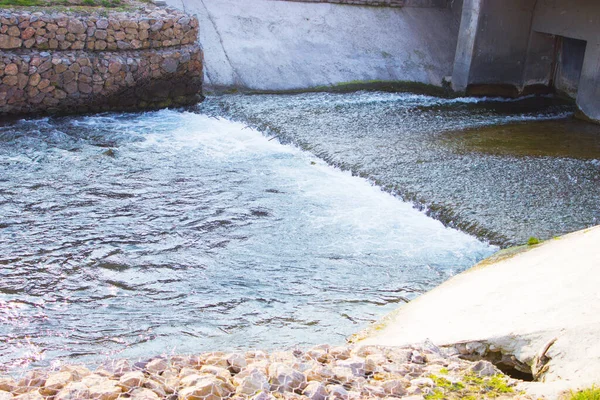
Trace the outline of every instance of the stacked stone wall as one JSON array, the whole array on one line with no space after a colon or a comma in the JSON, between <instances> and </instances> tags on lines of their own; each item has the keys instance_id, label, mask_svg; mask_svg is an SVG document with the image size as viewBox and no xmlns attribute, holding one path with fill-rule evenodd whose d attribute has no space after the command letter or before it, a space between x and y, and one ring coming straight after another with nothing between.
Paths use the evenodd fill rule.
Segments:
<instances>
[{"instance_id":1,"label":"stacked stone wall","mask_svg":"<svg viewBox=\"0 0 600 400\"><path fill-rule=\"evenodd\" d=\"M32 13L22 12L0 12L0 49L5 50L21 48L47 50L88 50L93 51L159 48L189 44L197 41L198 31L198 20L175 10L157 10L147 14L119 13L109 17L98 15L71 15L63 13L45 14L41 12Z\"/></svg>"},{"instance_id":2,"label":"stacked stone wall","mask_svg":"<svg viewBox=\"0 0 600 400\"><path fill-rule=\"evenodd\" d=\"M448 0L278 0L281 1L303 2L318 3L327 3L336 4L383 7L421 7L444 8L448 6Z\"/></svg>"},{"instance_id":3,"label":"stacked stone wall","mask_svg":"<svg viewBox=\"0 0 600 400\"><path fill-rule=\"evenodd\" d=\"M16 12L0 12L0 114L24 114L54 112L78 112L112 110L135 110L196 103L201 99L203 54L197 42L198 20L176 10L154 8L136 13L115 13L107 16Z\"/></svg>"}]
</instances>

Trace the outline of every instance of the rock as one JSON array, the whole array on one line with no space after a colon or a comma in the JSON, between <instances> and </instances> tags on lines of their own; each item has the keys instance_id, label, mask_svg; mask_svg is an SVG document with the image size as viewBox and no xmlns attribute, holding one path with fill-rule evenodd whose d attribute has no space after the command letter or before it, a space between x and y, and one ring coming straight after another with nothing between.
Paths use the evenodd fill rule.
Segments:
<instances>
[{"instance_id":1,"label":"rock","mask_svg":"<svg viewBox=\"0 0 600 400\"><path fill-rule=\"evenodd\" d=\"M355 356L360 358L364 358L369 355L376 354L382 354L383 350L378 346L368 345L364 345L354 348L351 352L351 354Z\"/></svg>"},{"instance_id":2,"label":"rock","mask_svg":"<svg viewBox=\"0 0 600 400\"><path fill-rule=\"evenodd\" d=\"M90 375L91 371L86 367L81 365L65 365L67 366L63 366L60 370L62 372L69 372L72 374L74 382L75 381L79 381L85 377ZM31 84L31 77L30 79L30 86Z\"/></svg>"},{"instance_id":3,"label":"rock","mask_svg":"<svg viewBox=\"0 0 600 400\"><path fill-rule=\"evenodd\" d=\"M493 364L487 361L482 360L473 365L470 369L470 371L476 374L481 377L493 376L499 372Z\"/></svg>"},{"instance_id":4,"label":"rock","mask_svg":"<svg viewBox=\"0 0 600 400\"><path fill-rule=\"evenodd\" d=\"M365 359L364 366L366 374L372 373L380 367L388 363L388 359L382 354L370 354Z\"/></svg>"},{"instance_id":5,"label":"rock","mask_svg":"<svg viewBox=\"0 0 600 400\"><path fill-rule=\"evenodd\" d=\"M341 385L328 385L327 388L329 395L328 399L337 400L349 400L349 395L347 390Z\"/></svg>"},{"instance_id":6,"label":"rock","mask_svg":"<svg viewBox=\"0 0 600 400\"><path fill-rule=\"evenodd\" d=\"M307 397L311 400L326 400L328 396L328 392L324 384L314 381L313 382L309 382L303 391L302 394Z\"/></svg>"},{"instance_id":7,"label":"rock","mask_svg":"<svg viewBox=\"0 0 600 400\"><path fill-rule=\"evenodd\" d=\"M347 347L343 346L336 346L338 347L334 347L329 350L329 358L333 359L334 360L345 360L351 357L351 349Z\"/></svg>"},{"instance_id":8,"label":"rock","mask_svg":"<svg viewBox=\"0 0 600 400\"><path fill-rule=\"evenodd\" d=\"M326 382L335 379L335 374L333 370L325 366L317 365L306 371L307 381L317 381Z\"/></svg>"},{"instance_id":9,"label":"rock","mask_svg":"<svg viewBox=\"0 0 600 400\"><path fill-rule=\"evenodd\" d=\"M130 393L130 398L133 400L160 400L160 397L154 392L148 389L142 388L137 388Z\"/></svg>"},{"instance_id":10,"label":"rock","mask_svg":"<svg viewBox=\"0 0 600 400\"><path fill-rule=\"evenodd\" d=\"M227 384L213 377L205 377L195 382L195 385L181 389L178 396L178 400L220 400L231 395L232 390Z\"/></svg>"},{"instance_id":11,"label":"rock","mask_svg":"<svg viewBox=\"0 0 600 400\"><path fill-rule=\"evenodd\" d=\"M162 64L162 69L164 69L166 73L171 74L177 72L177 67L180 63L176 60L171 58L167 58Z\"/></svg>"},{"instance_id":12,"label":"rock","mask_svg":"<svg viewBox=\"0 0 600 400\"><path fill-rule=\"evenodd\" d=\"M229 364L225 355L213 355L209 357L205 360L205 364L208 365L212 365L224 368L228 368Z\"/></svg>"},{"instance_id":13,"label":"rock","mask_svg":"<svg viewBox=\"0 0 600 400\"><path fill-rule=\"evenodd\" d=\"M365 360L360 358L351 358L349 359L336 361L336 366L340 367L349 368L354 376L364 376L366 369L365 364Z\"/></svg>"},{"instance_id":14,"label":"rock","mask_svg":"<svg viewBox=\"0 0 600 400\"><path fill-rule=\"evenodd\" d=\"M387 396L385 391L382 387L378 386L372 385L367 384L362 387L362 389L361 393L366 397L383 397Z\"/></svg>"},{"instance_id":15,"label":"rock","mask_svg":"<svg viewBox=\"0 0 600 400\"><path fill-rule=\"evenodd\" d=\"M15 400L45 400L43 396L37 391L27 393L23 394L14 397Z\"/></svg>"},{"instance_id":16,"label":"rock","mask_svg":"<svg viewBox=\"0 0 600 400\"><path fill-rule=\"evenodd\" d=\"M122 392L121 388L117 385L115 381L109 381L107 380L89 388L89 396L94 399L101 400L112 400L117 399Z\"/></svg>"},{"instance_id":17,"label":"rock","mask_svg":"<svg viewBox=\"0 0 600 400\"><path fill-rule=\"evenodd\" d=\"M425 359L423 355L419 352L417 351L413 351L411 355L410 361L413 363L419 364L423 364L425 363Z\"/></svg>"},{"instance_id":18,"label":"rock","mask_svg":"<svg viewBox=\"0 0 600 400\"><path fill-rule=\"evenodd\" d=\"M10 392L14 391L17 386L17 384L14 379L6 377L2 377L4 378L0 378L0 391L3 391Z\"/></svg>"},{"instance_id":19,"label":"rock","mask_svg":"<svg viewBox=\"0 0 600 400\"><path fill-rule=\"evenodd\" d=\"M106 19L99 19L96 23L96 27L99 29L107 29L109 25L109 21Z\"/></svg>"},{"instance_id":20,"label":"rock","mask_svg":"<svg viewBox=\"0 0 600 400\"><path fill-rule=\"evenodd\" d=\"M13 49L21 47L22 41L20 38L2 34L0 34L0 49Z\"/></svg>"},{"instance_id":21,"label":"rock","mask_svg":"<svg viewBox=\"0 0 600 400\"><path fill-rule=\"evenodd\" d=\"M44 385L40 390L40 393L46 396L51 396L55 395L68 384L73 380L73 375L69 372L60 372L49 375Z\"/></svg>"},{"instance_id":22,"label":"rock","mask_svg":"<svg viewBox=\"0 0 600 400\"><path fill-rule=\"evenodd\" d=\"M96 374L91 374L81 379L81 382L88 387L95 386L100 384L105 381L106 381L106 377Z\"/></svg>"},{"instance_id":23,"label":"rock","mask_svg":"<svg viewBox=\"0 0 600 400\"><path fill-rule=\"evenodd\" d=\"M258 370L254 370L240 379L236 379L237 386L236 390L236 394L241 395L245 395L250 396L255 394L261 391L270 391L270 385L267 376L262 372Z\"/></svg>"},{"instance_id":24,"label":"rock","mask_svg":"<svg viewBox=\"0 0 600 400\"><path fill-rule=\"evenodd\" d=\"M350 367L334 367L332 370L334 374L334 380L342 384L346 384L352 382L355 377L355 375Z\"/></svg>"},{"instance_id":25,"label":"rock","mask_svg":"<svg viewBox=\"0 0 600 400\"><path fill-rule=\"evenodd\" d=\"M67 26L68 32L74 34L80 34L85 32L86 30L86 25L82 22L80 20L74 19L70 19Z\"/></svg>"},{"instance_id":26,"label":"rock","mask_svg":"<svg viewBox=\"0 0 600 400\"><path fill-rule=\"evenodd\" d=\"M229 382L231 378L231 374L227 369L220 367L219 367L212 365L205 365L200 368L200 372L206 374L210 374L215 376L219 379L225 382Z\"/></svg>"},{"instance_id":27,"label":"rock","mask_svg":"<svg viewBox=\"0 0 600 400\"><path fill-rule=\"evenodd\" d=\"M305 353L305 357L316 361L320 363L324 363L327 362L328 358L328 352L331 346L327 345L320 345L312 348Z\"/></svg>"},{"instance_id":28,"label":"rock","mask_svg":"<svg viewBox=\"0 0 600 400\"><path fill-rule=\"evenodd\" d=\"M19 390L23 389L28 390L32 390L36 388L40 387L44 385L46 381L46 372L39 370L31 370L18 382Z\"/></svg>"},{"instance_id":29,"label":"rock","mask_svg":"<svg viewBox=\"0 0 600 400\"><path fill-rule=\"evenodd\" d=\"M275 362L268 367L268 371L269 381L271 384L273 391L277 391L282 393L287 391L291 392L296 391L302 391L306 385L307 380L304 374L283 363Z\"/></svg>"},{"instance_id":30,"label":"rock","mask_svg":"<svg viewBox=\"0 0 600 400\"><path fill-rule=\"evenodd\" d=\"M419 387L425 387L423 386L432 387L435 385L433 380L430 378L418 378L410 381L410 385L412 386Z\"/></svg>"},{"instance_id":31,"label":"rock","mask_svg":"<svg viewBox=\"0 0 600 400\"><path fill-rule=\"evenodd\" d=\"M151 390L161 398L166 397L167 392L161 383L158 382L152 379L147 379L144 384L144 387ZM171 393L173 392L172 390Z\"/></svg>"},{"instance_id":32,"label":"rock","mask_svg":"<svg viewBox=\"0 0 600 400\"><path fill-rule=\"evenodd\" d=\"M208 378L206 375L202 375L195 373L194 374L188 375L187 375L181 379L180 378L179 385L182 387L187 387L194 386L199 382L204 380Z\"/></svg>"},{"instance_id":33,"label":"rock","mask_svg":"<svg viewBox=\"0 0 600 400\"><path fill-rule=\"evenodd\" d=\"M128 372L121 376L119 380L118 386L121 387L124 392L126 392L133 388L137 388L143 386L144 382L145 382L145 378L144 374L140 371L135 371L131 372ZM114 152L112 156L114 157Z\"/></svg>"},{"instance_id":34,"label":"rock","mask_svg":"<svg viewBox=\"0 0 600 400\"><path fill-rule=\"evenodd\" d=\"M384 390L386 394L393 396L403 396L407 393L405 388L408 386L408 382L405 380L396 379L394 380L389 380L382 383L381 386Z\"/></svg>"},{"instance_id":35,"label":"rock","mask_svg":"<svg viewBox=\"0 0 600 400\"><path fill-rule=\"evenodd\" d=\"M154 374L162 374L169 366L168 362L164 359L161 358L157 358L152 360L147 364L145 368L149 373ZM121 67L121 63L114 62L109 65L109 70L111 73L115 73L119 71ZM111 72L116 69L116 72ZM111 66L114 68L111 70Z\"/></svg>"},{"instance_id":36,"label":"rock","mask_svg":"<svg viewBox=\"0 0 600 400\"><path fill-rule=\"evenodd\" d=\"M251 400L277 400L274 396L269 393L265 392L261 392L252 397Z\"/></svg>"},{"instance_id":37,"label":"rock","mask_svg":"<svg viewBox=\"0 0 600 400\"><path fill-rule=\"evenodd\" d=\"M9 400L13 399L13 397L12 393L5 391L0 391L0 400Z\"/></svg>"},{"instance_id":38,"label":"rock","mask_svg":"<svg viewBox=\"0 0 600 400\"><path fill-rule=\"evenodd\" d=\"M55 397L55 400L75 400L84 399L89 397L89 389L84 383L80 382L71 382L64 387Z\"/></svg>"},{"instance_id":39,"label":"rock","mask_svg":"<svg viewBox=\"0 0 600 400\"><path fill-rule=\"evenodd\" d=\"M7 75L17 75L18 71L18 67L16 64L12 63L10 64L8 64L4 69L4 73Z\"/></svg>"},{"instance_id":40,"label":"rock","mask_svg":"<svg viewBox=\"0 0 600 400\"><path fill-rule=\"evenodd\" d=\"M238 373L242 370L247 366L247 363L244 356L238 353L232 353L228 355L226 359L229 366L228 368L230 372L234 373Z\"/></svg>"}]
</instances>

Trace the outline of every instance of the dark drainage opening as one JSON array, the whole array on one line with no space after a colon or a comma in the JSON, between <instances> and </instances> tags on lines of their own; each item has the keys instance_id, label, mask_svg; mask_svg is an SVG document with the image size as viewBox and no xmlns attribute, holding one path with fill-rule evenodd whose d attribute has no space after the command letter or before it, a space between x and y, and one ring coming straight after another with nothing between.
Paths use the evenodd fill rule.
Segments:
<instances>
[{"instance_id":1,"label":"dark drainage opening","mask_svg":"<svg viewBox=\"0 0 600 400\"><path fill-rule=\"evenodd\" d=\"M528 382L533 382L534 378L531 372L524 372L515 368L514 366L508 365L501 363L494 365L506 375L512 378Z\"/></svg>"},{"instance_id":2,"label":"dark drainage opening","mask_svg":"<svg viewBox=\"0 0 600 400\"><path fill-rule=\"evenodd\" d=\"M472 354L470 355L465 355L460 357L472 361L484 360L488 361L495 365L502 373L514 379L529 382L533 382L535 380L530 367L516 359L513 355L507 355L497 351L488 351L484 356Z\"/></svg>"}]
</instances>

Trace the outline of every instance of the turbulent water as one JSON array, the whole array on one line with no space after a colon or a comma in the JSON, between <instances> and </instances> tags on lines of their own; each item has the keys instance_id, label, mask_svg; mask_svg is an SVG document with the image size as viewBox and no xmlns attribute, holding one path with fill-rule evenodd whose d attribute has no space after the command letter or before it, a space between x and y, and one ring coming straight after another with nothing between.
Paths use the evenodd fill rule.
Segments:
<instances>
[{"instance_id":1,"label":"turbulent water","mask_svg":"<svg viewBox=\"0 0 600 400\"><path fill-rule=\"evenodd\" d=\"M197 112L173 111L22 120L0 125L0 368L10 370L64 361L97 363L108 357L143 358L163 353L188 353L219 349L284 348L327 342L338 343L402 303L433 287L492 253L497 248L430 218L399 198L421 199L431 212L436 204L443 218L452 209L458 222L504 240L522 240L517 228L555 233L593 223L598 216L600 162L595 157L596 133L568 127L587 140L575 159L568 154L529 155L531 149L516 138L486 154L490 134L485 129L516 121L570 125L553 119L569 115L570 106L448 100L420 96L377 93L319 94L291 96L233 96L209 99ZM479 126L478 135L468 135L470 128ZM245 122L233 122L216 116L225 116ZM550 213L538 211L551 204Z\"/></svg>"},{"instance_id":2,"label":"turbulent water","mask_svg":"<svg viewBox=\"0 0 600 400\"><path fill-rule=\"evenodd\" d=\"M517 100L468 98L448 99L401 93L359 93L349 94L316 93L284 96L268 95L243 96L237 95L213 98L202 104L202 111L217 115L225 115L263 130L285 142L292 142L331 164L364 177L426 210L428 214L450 225L502 246L523 244L531 235L545 239L600 223L600 127L572 119L573 107L555 99L534 97Z\"/></svg>"},{"instance_id":3,"label":"turbulent water","mask_svg":"<svg viewBox=\"0 0 600 400\"><path fill-rule=\"evenodd\" d=\"M344 338L416 294L434 286L493 252L493 248L467 235L445 227L371 184L327 165L310 154L279 143L243 125L188 112L162 111L153 113L112 115L20 121L0 128L0 234L0 361L8 369L32 362L39 366L53 360L96 362L109 355L135 358L168 352L183 353L217 349L286 347L326 342L343 344Z\"/></svg>"}]
</instances>

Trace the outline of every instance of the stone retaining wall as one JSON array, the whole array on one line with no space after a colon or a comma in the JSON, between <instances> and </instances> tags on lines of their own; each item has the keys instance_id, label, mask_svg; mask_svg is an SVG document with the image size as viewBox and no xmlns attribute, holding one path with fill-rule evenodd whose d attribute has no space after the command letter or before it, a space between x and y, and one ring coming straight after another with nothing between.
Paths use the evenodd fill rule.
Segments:
<instances>
[{"instance_id":1,"label":"stone retaining wall","mask_svg":"<svg viewBox=\"0 0 600 400\"><path fill-rule=\"evenodd\" d=\"M203 76L202 65L203 55L197 41L198 19L171 9L152 8L136 13L114 13L105 17L98 15L53 14L2 11L0 15L0 115L57 112L76 112L143 109L196 103L200 100Z\"/></svg>"},{"instance_id":2,"label":"stone retaining wall","mask_svg":"<svg viewBox=\"0 0 600 400\"><path fill-rule=\"evenodd\" d=\"M276 0L280 1L307 2L314 3L326 3L352 5L371 6L388 7L422 7L426 8L430 7L435 8L444 8L448 6L448 0Z\"/></svg>"},{"instance_id":3,"label":"stone retaining wall","mask_svg":"<svg viewBox=\"0 0 600 400\"><path fill-rule=\"evenodd\" d=\"M85 49L93 51L158 48L191 44L197 40L198 32L198 20L176 10L157 9L148 13L117 13L108 18L98 14L84 16L61 13L45 14L41 12L32 13L4 11L0 13L0 49L5 50L22 48L48 50L80 50Z\"/></svg>"}]
</instances>

